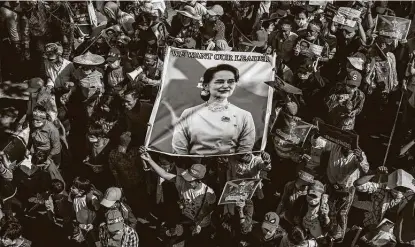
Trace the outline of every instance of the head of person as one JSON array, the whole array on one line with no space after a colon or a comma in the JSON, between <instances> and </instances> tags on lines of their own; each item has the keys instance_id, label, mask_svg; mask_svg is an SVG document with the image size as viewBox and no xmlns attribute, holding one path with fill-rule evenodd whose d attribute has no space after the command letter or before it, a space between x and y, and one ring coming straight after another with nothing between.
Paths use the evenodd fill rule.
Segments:
<instances>
[{"instance_id":1,"label":"head of person","mask_svg":"<svg viewBox=\"0 0 415 247\"><path fill-rule=\"evenodd\" d=\"M268 212L265 216L261 226L262 232L265 240L271 239L275 234L279 226L279 223L280 219L277 213L273 212Z\"/></svg>"},{"instance_id":2,"label":"head of person","mask_svg":"<svg viewBox=\"0 0 415 247\"><path fill-rule=\"evenodd\" d=\"M124 108L128 111L133 109L139 101L139 98L140 94L138 90L134 89L132 89L125 91L125 93L123 95L123 104Z\"/></svg>"},{"instance_id":3,"label":"head of person","mask_svg":"<svg viewBox=\"0 0 415 247\"><path fill-rule=\"evenodd\" d=\"M222 5L216 4L207 10L207 19L205 19L209 22L213 22L213 23L217 21L222 15L223 17L224 11Z\"/></svg>"},{"instance_id":4,"label":"head of person","mask_svg":"<svg viewBox=\"0 0 415 247\"><path fill-rule=\"evenodd\" d=\"M154 6L152 2L150 1L144 1L141 6L140 9L141 9L143 13L147 13L151 14L153 12Z\"/></svg>"},{"instance_id":5,"label":"head of person","mask_svg":"<svg viewBox=\"0 0 415 247\"><path fill-rule=\"evenodd\" d=\"M343 26L342 27L342 32L345 39L349 39L349 40L355 37L356 35L357 27L357 23L354 27L350 27L345 25Z\"/></svg>"},{"instance_id":6,"label":"head of person","mask_svg":"<svg viewBox=\"0 0 415 247\"><path fill-rule=\"evenodd\" d=\"M295 246L300 246L307 240L307 236L304 230L298 226L294 226L288 233L288 240Z\"/></svg>"},{"instance_id":7,"label":"head of person","mask_svg":"<svg viewBox=\"0 0 415 247\"><path fill-rule=\"evenodd\" d=\"M47 165L49 161L48 158L50 151L43 151L38 150L40 151L36 151L32 156L31 160L32 164L38 167L42 167Z\"/></svg>"},{"instance_id":8,"label":"head of person","mask_svg":"<svg viewBox=\"0 0 415 247\"><path fill-rule=\"evenodd\" d=\"M0 230L0 234L2 246L16 246L17 242L22 236L23 229L20 223L13 221L8 221Z\"/></svg>"},{"instance_id":9,"label":"head of person","mask_svg":"<svg viewBox=\"0 0 415 247\"><path fill-rule=\"evenodd\" d=\"M321 197L325 190L324 186L320 181L316 180L314 180L314 182L309 188L307 193L307 197L306 199L309 206L314 207L315 207L319 206L321 199Z\"/></svg>"},{"instance_id":10,"label":"head of person","mask_svg":"<svg viewBox=\"0 0 415 247\"><path fill-rule=\"evenodd\" d=\"M104 5L104 9L103 11L105 16L111 20L116 21L118 19L119 13L120 10L118 5L116 3L112 2L108 2Z\"/></svg>"},{"instance_id":11,"label":"head of person","mask_svg":"<svg viewBox=\"0 0 415 247\"><path fill-rule=\"evenodd\" d=\"M307 29L307 33L306 38L308 41L313 41L317 39L321 32L322 28L321 22L318 20L312 20L308 25Z\"/></svg>"},{"instance_id":12,"label":"head of person","mask_svg":"<svg viewBox=\"0 0 415 247\"><path fill-rule=\"evenodd\" d=\"M216 99L221 100L229 98L233 93L235 89L236 84L239 80L239 70L233 66L228 64L221 64L215 67L212 67L206 70L203 76L203 81L202 83L203 91L207 92L208 97L204 98L205 102L206 101L212 98L212 99Z\"/></svg>"},{"instance_id":13,"label":"head of person","mask_svg":"<svg viewBox=\"0 0 415 247\"><path fill-rule=\"evenodd\" d=\"M56 179L52 179L51 184L51 188L50 186L51 193L57 195L55 194L59 194L61 193L65 190L65 186L63 182L60 180Z\"/></svg>"},{"instance_id":14,"label":"head of person","mask_svg":"<svg viewBox=\"0 0 415 247\"><path fill-rule=\"evenodd\" d=\"M91 124L93 125L89 126L87 136L88 142L94 146L100 146L105 138L106 137L104 128L101 125L97 124Z\"/></svg>"},{"instance_id":15,"label":"head of person","mask_svg":"<svg viewBox=\"0 0 415 247\"><path fill-rule=\"evenodd\" d=\"M119 210L115 209L111 209L105 213L106 225L107 228L111 238L115 240L121 240L123 236L124 224L124 219L121 212Z\"/></svg>"},{"instance_id":16,"label":"head of person","mask_svg":"<svg viewBox=\"0 0 415 247\"><path fill-rule=\"evenodd\" d=\"M362 77L360 73L358 71L354 70L349 70L347 76L346 75L345 85L345 89L347 93L351 94L355 92L361 84Z\"/></svg>"},{"instance_id":17,"label":"head of person","mask_svg":"<svg viewBox=\"0 0 415 247\"><path fill-rule=\"evenodd\" d=\"M60 44L56 43L50 43L45 45L45 57L49 62L54 63L60 62L62 58L63 48Z\"/></svg>"},{"instance_id":18,"label":"head of person","mask_svg":"<svg viewBox=\"0 0 415 247\"><path fill-rule=\"evenodd\" d=\"M301 170L298 172L298 176L295 182L295 185L298 190L303 191L309 186L313 184L314 182L314 176L309 173L309 172L305 170Z\"/></svg>"},{"instance_id":19,"label":"head of person","mask_svg":"<svg viewBox=\"0 0 415 247\"><path fill-rule=\"evenodd\" d=\"M104 197L101 202L100 204L106 208L111 208L115 206L117 202L120 202L122 197L122 192L121 188L115 187L111 187L106 190Z\"/></svg>"},{"instance_id":20,"label":"head of person","mask_svg":"<svg viewBox=\"0 0 415 247\"><path fill-rule=\"evenodd\" d=\"M299 80L304 81L304 80L308 80L312 73L313 69L313 61L310 59L305 59L299 67L296 72L296 74Z\"/></svg>"},{"instance_id":21,"label":"head of person","mask_svg":"<svg viewBox=\"0 0 415 247\"><path fill-rule=\"evenodd\" d=\"M120 142L118 146L118 151L122 153L126 153L128 147L131 141L131 132L125 132L121 134L120 138Z\"/></svg>"},{"instance_id":22,"label":"head of person","mask_svg":"<svg viewBox=\"0 0 415 247\"><path fill-rule=\"evenodd\" d=\"M45 107L39 105L35 107L32 114L32 126L36 129L43 127L46 124L47 120L47 112L45 108Z\"/></svg>"},{"instance_id":23,"label":"head of person","mask_svg":"<svg viewBox=\"0 0 415 247\"><path fill-rule=\"evenodd\" d=\"M93 185L91 183L88 179L80 177L76 177L73 181L72 185L70 189L71 194L76 197L81 197L85 195L91 191Z\"/></svg>"},{"instance_id":24,"label":"head of person","mask_svg":"<svg viewBox=\"0 0 415 247\"><path fill-rule=\"evenodd\" d=\"M291 21L287 18L283 18L285 19L282 19L280 23L281 25L281 30L284 36L287 38L290 34L292 30L292 25Z\"/></svg>"},{"instance_id":25,"label":"head of person","mask_svg":"<svg viewBox=\"0 0 415 247\"><path fill-rule=\"evenodd\" d=\"M28 87L27 91L31 94L32 94L36 95L44 86L45 88L45 84L44 80L38 77L36 77L27 81Z\"/></svg>"},{"instance_id":26,"label":"head of person","mask_svg":"<svg viewBox=\"0 0 415 247\"><path fill-rule=\"evenodd\" d=\"M197 14L196 9L189 5L187 5L183 7L182 10L177 11L177 12L179 15L179 17L183 26L188 26L194 22L194 21L198 21L201 20L201 16Z\"/></svg>"},{"instance_id":27,"label":"head of person","mask_svg":"<svg viewBox=\"0 0 415 247\"><path fill-rule=\"evenodd\" d=\"M153 22L153 18L150 13L142 12L135 18L135 25L137 28L138 29L144 31L148 30L151 26Z\"/></svg>"},{"instance_id":28,"label":"head of person","mask_svg":"<svg viewBox=\"0 0 415 247\"><path fill-rule=\"evenodd\" d=\"M144 57L144 67L147 68L152 68L156 66L158 61L158 57L157 54L152 54L154 53L147 52Z\"/></svg>"},{"instance_id":29,"label":"head of person","mask_svg":"<svg viewBox=\"0 0 415 247\"><path fill-rule=\"evenodd\" d=\"M165 171L170 172L175 166L175 164L174 157L171 157L166 155L160 154L159 159L160 167L162 167Z\"/></svg>"},{"instance_id":30,"label":"head of person","mask_svg":"<svg viewBox=\"0 0 415 247\"><path fill-rule=\"evenodd\" d=\"M200 164L193 164L190 168L184 171L181 175L185 181L187 181L190 185L192 189L194 189L198 188L201 184L204 177L206 173L206 168L204 165Z\"/></svg>"},{"instance_id":31,"label":"head of person","mask_svg":"<svg viewBox=\"0 0 415 247\"><path fill-rule=\"evenodd\" d=\"M1 109L0 110L0 128L10 128L15 124L17 119L19 115L19 112L15 107L11 106Z\"/></svg>"},{"instance_id":32,"label":"head of person","mask_svg":"<svg viewBox=\"0 0 415 247\"><path fill-rule=\"evenodd\" d=\"M376 1L376 5L377 5L375 9L376 13L379 14L384 15L387 10L388 5L388 1L384 0L386 1Z\"/></svg>"},{"instance_id":33,"label":"head of person","mask_svg":"<svg viewBox=\"0 0 415 247\"><path fill-rule=\"evenodd\" d=\"M403 198L405 194L410 191L415 192L414 177L410 174L402 169L399 169L389 174L388 178L387 187L388 188L393 198L398 200Z\"/></svg>"},{"instance_id":34,"label":"head of person","mask_svg":"<svg viewBox=\"0 0 415 247\"><path fill-rule=\"evenodd\" d=\"M121 54L120 50L114 47L115 48L111 48L107 56L107 57L106 61L110 69L116 69L120 68L121 64ZM108 80L111 81L115 81L113 80ZM116 86L114 85L109 85L112 86Z\"/></svg>"},{"instance_id":35,"label":"head of person","mask_svg":"<svg viewBox=\"0 0 415 247\"><path fill-rule=\"evenodd\" d=\"M295 15L294 20L298 27L301 28L306 28L308 24L309 19L308 16L308 12L304 9L300 9Z\"/></svg>"}]
</instances>

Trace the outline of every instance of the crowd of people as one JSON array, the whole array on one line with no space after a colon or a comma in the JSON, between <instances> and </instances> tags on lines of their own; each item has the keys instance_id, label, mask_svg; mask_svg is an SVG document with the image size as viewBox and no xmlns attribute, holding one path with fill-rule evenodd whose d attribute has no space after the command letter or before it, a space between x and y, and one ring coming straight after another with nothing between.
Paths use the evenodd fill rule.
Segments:
<instances>
[{"instance_id":1,"label":"crowd of people","mask_svg":"<svg viewBox=\"0 0 415 247\"><path fill-rule=\"evenodd\" d=\"M214 247L218 246L265 247L348 246L415 246L415 170L414 157L415 83L414 28L399 37L377 30L376 25L381 15L402 18L391 21L399 34L397 20L413 20L415 5L409 1L262 1L166 1L162 0L110 1L31 1L0 1L0 84L25 82L29 99L23 113L13 106L1 110L1 143L4 148L0 161L0 246L88 246L119 247L158 246ZM145 147L146 131L162 82L163 62L168 46L196 50L253 52L275 56L275 86L266 149L258 153L243 149L241 154L196 158L151 152ZM223 189L227 181L252 178L262 179L253 196L231 204L217 205ZM324 137L319 130L320 122L360 138L357 147L351 148ZM293 131L300 120L314 125L301 146L293 137ZM330 14L340 7L360 13L343 24ZM23 146L19 146L15 133L29 132ZM223 65L219 71L211 71L210 80L220 71L231 72L237 77L232 68ZM283 120L282 126L272 126L278 119ZM311 47L322 48L317 55ZM176 149L181 151L179 136Z\"/></svg>"}]
</instances>

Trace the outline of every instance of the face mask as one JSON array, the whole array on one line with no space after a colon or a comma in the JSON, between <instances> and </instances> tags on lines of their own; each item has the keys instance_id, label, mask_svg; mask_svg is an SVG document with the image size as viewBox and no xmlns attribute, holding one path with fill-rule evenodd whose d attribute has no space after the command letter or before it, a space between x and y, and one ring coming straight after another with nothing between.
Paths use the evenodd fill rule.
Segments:
<instances>
[{"instance_id":1,"label":"face mask","mask_svg":"<svg viewBox=\"0 0 415 247\"><path fill-rule=\"evenodd\" d=\"M315 196L313 196L307 195L307 198L306 198L309 205L314 207L319 205L320 201L320 198L319 197L315 198Z\"/></svg>"},{"instance_id":2,"label":"face mask","mask_svg":"<svg viewBox=\"0 0 415 247\"><path fill-rule=\"evenodd\" d=\"M308 25L306 24L308 24L306 20L295 20L296 24L300 27L302 28L306 26Z\"/></svg>"},{"instance_id":3,"label":"face mask","mask_svg":"<svg viewBox=\"0 0 415 247\"><path fill-rule=\"evenodd\" d=\"M43 126L44 125L44 121L35 121L34 120L33 125L35 128L39 128Z\"/></svg>"},{"instance_id":4,"label":"face mask","mask_svg":"<svg viewBox=\"0 0 415 247\"><path fill-rule=\"evenodd\" d=\"M88 139L90 143L94 143L98 142L98 138L94 136L89 136Z\"/></svg>"}]
</instances>

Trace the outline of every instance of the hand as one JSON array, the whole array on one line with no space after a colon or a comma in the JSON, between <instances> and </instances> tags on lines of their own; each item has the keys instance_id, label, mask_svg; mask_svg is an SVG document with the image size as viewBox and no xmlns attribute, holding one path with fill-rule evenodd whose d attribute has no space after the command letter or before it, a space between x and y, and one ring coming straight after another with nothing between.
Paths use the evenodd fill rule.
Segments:
<instances>
[{"instance_id":1,"label":"hand","mask_svg":"<svg viewBox=\"0 0 415 247\"><path fill-rule=\"evenodd\" d=\"M377 168L377 173L382 174L388 174L388 170L386 166L381 166Z\"/></svg>"},{"instance_id":2,"label":"hand","mask_svg":"<svg viewBox=\"0 0 415 247\"><path fill-rule=\"evenodd\" d=\"M63 94L60 99L60 102L64 105L66 105L68 103L70 95L69 93L65 93L67 94Z\"/></svg>"},{"instance_id":3,"label":"hand","mask_svg":"<svg viewBox=\"0 0 415 247\"><path fill-rule=\"evenodd\" d=\"M30 51L27 49L26 49L23 54L23 56L24 60L29 61L30 61Z\"/></svg>"},{"instance_id":4,"label":"hand","mask_svg":"<svg viewBox=\"0 0 415 247\"><path fill-rule=\"evenodd\" d=\"M151 157L146 150L144 146L143 146L139 148L141 149L140 150L141 156L140 156L143 160L147 161L150 161L152 158Z\"/></svg>"},{"instance_id":5,"label":"hand","mask_svg":"<svg viewBox=\"0 0 415 247\"><path fill-rule=\"evenodd\" d=\"M377 38L379 36L375 33L372 33L371 36L373 40Z\"/></svg>"},{"instance_id":6,"label":"hand","mask_svg":"<svg viewBox=\"0 0 415 247\"><path fill-rule=\"evenodd\" d=\"M245 201L244 200L236 202L236 207L240 209L243 209L241 208L245 207Z\"/></svg>"},{"instance_id":7,"label":"hand","mask_svg":"<svg viewBox=\"0 0 415 247\"><path fill-rule=\"evenodd\" d=\"M407 43L407 39L406 38L401 40L400 41L401 44L406 44Z\"/></svg>"},{"instance_id":8,"label":"hand","mask_svg":"<svg viewBox=\"0 0 415 247\"><path fill-rule=\"evenodd\" d=\"M361 149L356 149L353 151L358 161L361 162L363 161L363 153Z\"/></svg>"},{"instance_id":9,"label":"hand","mask_svg":"<svg viewBox=\"0 0 415 247\"><path fill-rule=\"evenodd\" d=\"M103 171L103 167L99 165L94 165L96 166L92 166L92 169L94 173L101 173Z\"/></svg>"},{"instance_id":10,"label":"hand","mask_svg":"<svg viewBox=\"0 0 415 247\"><path fill-rule=\"evenodd\" d=\"M174 42L181 44L185 43L183 42L185 41L181 38L174 38Z\"/></svg>"},{"instance_id":11,"label":"hand","mask_svg":"<svg viewBox=\"0 0 415 247\"><path fill-rule=\"evenodd\" d=\"M83 161L83 163L89 163L90 158L88 155Z\"/></svg>"},{"instance_id":12,"label":"hand","mask_svg":"<svg viewBox=\"0 0 415 247\"><path fill-rule=\"evenodd\" d=\"M267 152L263 151L261 154L261 157L264 162L271 162L271 158L269 154Z\"/></svg>"},{"instance_id":13,"label":"hand","mask_svg":"<svg viewBox=\"0 0 415 247\"><path fill-rule=\"evenodd\" d=\"M192 235L196 235L200 233L202 228L201 227L200 225L196 225L193 230L192 233Z\"/></svg>"},{"instance_id":14,"label":"hand","mask_svg":"<svg viewBox=\"0 0 415 247\"><path fill-rule=\"evenodd\" d=\"M359 25L360 24L362 23L362 19L359 17L357 17L352 20L356 21Z\"/></svg>"}]
</instances>

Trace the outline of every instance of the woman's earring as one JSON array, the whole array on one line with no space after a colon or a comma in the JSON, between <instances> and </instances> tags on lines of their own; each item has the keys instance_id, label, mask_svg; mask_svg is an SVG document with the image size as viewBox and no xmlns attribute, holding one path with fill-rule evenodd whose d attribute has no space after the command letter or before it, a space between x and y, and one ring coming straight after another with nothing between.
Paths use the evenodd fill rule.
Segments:
<instances>
[{"instance_id":1,"label":"woman's earring","mask_svg":"<svg viewBox=\"0 0 415 247\"><path fill-rule=\"evenodd\" d=\"M208 90L204 89L202 89L200 93L201 98L205 101L208 101L210 97L210 92Z\"/></svg>"}]
</instances>

